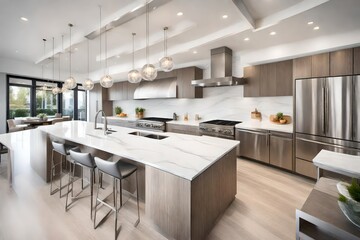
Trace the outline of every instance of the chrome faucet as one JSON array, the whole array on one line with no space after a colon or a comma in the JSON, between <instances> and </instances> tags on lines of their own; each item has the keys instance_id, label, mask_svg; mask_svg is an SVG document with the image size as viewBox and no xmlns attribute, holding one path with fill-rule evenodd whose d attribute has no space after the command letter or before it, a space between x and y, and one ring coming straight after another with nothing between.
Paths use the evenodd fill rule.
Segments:
<instances>
[{"instance_id":1,"label":"chrome faucet","mask_svg":"<svg viewBox=\"0 0 360 240\"><path fill-rule=\"evenodd\" d=\"M103 117L104 117L104 135L107 135L108 128L107 127L107 117L104 111L103 110L99 110L96 114L95 119L95 123L94 128L97 129L103 129L99 127L97 127L97 119L100 112L101 112Z\"/></svg>"}]
</instances>

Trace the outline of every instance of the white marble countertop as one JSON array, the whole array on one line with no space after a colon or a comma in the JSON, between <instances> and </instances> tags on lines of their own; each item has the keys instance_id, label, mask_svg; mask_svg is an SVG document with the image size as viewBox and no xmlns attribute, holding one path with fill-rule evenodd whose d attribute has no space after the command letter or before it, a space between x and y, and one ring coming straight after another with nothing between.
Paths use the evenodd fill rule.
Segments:
<instances>
[{"instance_id":1,"label":"white marble countertop","mask_svg":"<svg viewBox=\"0 0 360 240\"><path fill-rule=\"evenodd\" d=\"M252 120L245 121L236 125L235 127L238 128L254 130L258 129L261 130L268 130L284 132L289 133L293 133L293 125L292 123L288 124L277 124L273 123L268 120L263 120L261 121L256 119L252 119Z\"/></svg>"},{"instance_id":2,"label":"white marble countertop","mask_svg":"<svg viewBox=\"0 0 360 240\"><path fill-rule=\"evenodd\" d=\"M325 150L321 150L315 157L313 160L314 165L322 169L339 173L348 176L358 178L360 178L360 156L351 155Z\"/></svg>"},{"instance_id":3,"label":"white marble countertop","mask_svg":"<svg viewBox=\"0 0 360 240\"><path fill-rule=\"evenodd\" d=\"M195 121L197 120L190 120L186 121L182 120L175 120L167 122L167 124L175 124L180 125L195 126L199 126L199 124L201 121L202 120Z\"/></svg>"},{"instance_id":4,"label":"white marble countertop","mask_svg":"<svg viewBox=\"0 0 360 240\"><path fill-rule=\"evenodd\" d=\"M80 121L71 121L58 123L54 125L42 126L37 128L56 137L84 145L126 158L157 168L175 175L189 180L193 179L210 166L239 144L239 141L229 140L219 138L204 136L196 136L166 132L162 133L149 132L169 137L159 140L127 134L138 130L115 126L110 127L117 132L105 136L102 130L94 130L94 124ZM141 131L145 133L150 131Z\"/></svg>"}]
</instances>

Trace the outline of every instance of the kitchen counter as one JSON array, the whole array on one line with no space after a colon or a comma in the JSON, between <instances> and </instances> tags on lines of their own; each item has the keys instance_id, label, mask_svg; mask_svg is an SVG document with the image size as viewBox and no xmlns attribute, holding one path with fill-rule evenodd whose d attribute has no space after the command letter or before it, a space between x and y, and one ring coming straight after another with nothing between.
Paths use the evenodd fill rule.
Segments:
<instances>
[{"instance_id":1,"label":"kitchen counter","mask_svg":"<svg viewBox=\"0 0 360 240\"><path fill-rule=\"evenodd\" d=\"M108 120L112 120L127 121L135 121L140 120L134 116L122 117L112 116L108 116L107 118Z\"/></svg>"},{"instance_id":2,"label":"kitchen counter","mask_svg":"<svg viewBox=\"0 0 360 240\"><path fill-rule=\"evenodd\" d=\"M94 129L94 123L78 121L68 121L24 131L0 135L0 142L9 148L8 159L9 181L26 173L21 172L21 166L30 166L45 182L50 180L50 167L52 147L51 141L55 140L77 144L82 151L90 152L96 156L115 156L108 160L115 160L119 157L138 166L139 184L139 195L145 206L145 214L159 229L167 237L173 239L205 239L219 218L233 201L237 192L236 165L236 147L239 143L238 141L202 136L194 136L167 132L163 133L140 131L168 137L160 140L128 134L138 130L116 126L111 126L112 130L117 131L105 136L101 129ZM135 186L134 179L129 178L129 186ZM124 186L130 192L132 188ZM16 181L21 185L21 181Z\"/></svg>"},{"instance_id":3,"label":"kitchen counter","mask_svg":"<svg viewBox=\"0 0 360 240\"><path fill-rule=\"evenodd\" d=\"M151 139L144 137L131 135L127 133L137 131L133 129L115 126L110 127L117 132L105 136L102 130L95 130L93 123L88 123L80 121L71 121L48 126L43 126L38 129L59 138L67 140L101 150L112 154L130 159L156 168L189 180L193 179L228 152L237 146L240 143L237 141L201 136L182 135L173 133L157 133L157 134L169 137L161 140Z\"/></svg>"},{"instance_id":4,"label":"kitchen counter","mask_svg":"<svg viewBox=\"0 0 360 240\"><path fill-rule=\"evenodd\" d=\"M264 120L260 121L255 119L253 120L245 121L236 125L235 127L238 128L253 130L267 130L283 132L289 133L293 133L293 125L292 123L288 124L276 124L271 122L267 120Z\"/></svg>"},{"instance_id":5,"label":"kitchen counter","mask_svg":"<svg viewBox=\"0 0 360 240\"><path fill-rule=\"evenodd\" d=\"M348 176L355 178L360 178L360 156L351 155L347 154L330 151L323 149L317 154L313 160L314 165L321 169L324 169L328 171L339 173L343 175Z\"/></svg>"}]
</instances>

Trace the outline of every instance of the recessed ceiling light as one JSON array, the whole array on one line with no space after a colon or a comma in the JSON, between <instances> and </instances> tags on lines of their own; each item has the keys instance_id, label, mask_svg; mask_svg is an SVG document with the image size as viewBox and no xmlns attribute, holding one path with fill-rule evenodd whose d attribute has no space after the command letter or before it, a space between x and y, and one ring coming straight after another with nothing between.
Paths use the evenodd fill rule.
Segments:
<instances>
[{"instance_id":1,"label":"recessed ceiling light","mask_svg":"<svg viewBox=\"0 0 360 240\"><path fill-rule=\"evenodd\" d=\"M118 17L113 20L114 21L120 20L119 19L119 17Z\"/></svg>"},{"instance_id":2,"label":"recessed ceiling light","mask_svg":"<svg viewBox=\"0 0 360 240\"><path fill-rule=\"evenodd\" d=\"M27 22L29 20L25 17L21 17L20 19L23 21Z\"/></svg>"},{"instance_id":3,"label":"recessed ceiling light","mask_svg":"<svg viewBox=\"0 0 360 240\"><path fill-rule=\"evenodd\" d=\"M195 49L193 52L193 54L197 54L198 53Z\"/></svg>"},{"instance_id":4,"label":"recessed ceiling light","mask_svg":"<svg viewBox=\"0 0 360 240\"><path fill-rule=\"evenodd\" d=\"M275 33L277 32L272 31L274 32L270 32L270 36L271 34L272 36L277 34Z\"/></svg>"},{"instance_id":5,"label":"recessed ceiling light","mask_svg":"<svg viewBox=\"0 0 360 240\"><path fill-rule=\"evenodd\" d=\"M306 24L311 25L315 22L311 21L310 21Z\"/></svg>"},{"instance_id":6,"label":"recessed ceiling light","mask_svg":"<svg viewBox=\"0 0 360 240\"><path fill-rule=\"evenodd\" d=\"M243 39L245 40L243 41L249 41L251 39L247 37Z\"/></svg>"},{"instance_id":7,"label":"recessed ceiling light","mask_svg":"<svg viewBox=\"0 0 360 240\"><path fill-rule=\"evenodd\" d=\"M177 16L182 16L183 14L183 12L179 12L178 11Z\"/></svg>"},{"instance_id":8,"label":"recessed ceiling light","mask_svg":"<svg viewBox=\"0 0 360 240\"><path fill-rule=\"evenodd\" d=\"M314 30L319 30L319 26L317 26L312 29Z\"/></svg>"},{"instance_id":9,"label":"recessed ceiling light","mask_svg":"<svg viewBox=\"0 0 360 240\"><path fill-rule=\"evenodd\" d=\"M116 58L120 58L120 55L116 55Z\"/></svg>"},{"instance_id":10,"label":"recessed ceiling light","mask_svg":"<svg viewBox=\"0 0 360 240\"><path fill-rule=\"evenodd\" d=\"M223 19L227 19L228 17L228 15L223 15L222 17Z\"/></svg>"},{"instance_id":11,"label":"recessed ceiling light","mask_svg":"<svg viewBox=\"0 0 360 240\"><path fill-rule=\"evenodd\" d=\"M14 52L19 53L19 51L17 50Z\"/></svg>"}]
</instances>

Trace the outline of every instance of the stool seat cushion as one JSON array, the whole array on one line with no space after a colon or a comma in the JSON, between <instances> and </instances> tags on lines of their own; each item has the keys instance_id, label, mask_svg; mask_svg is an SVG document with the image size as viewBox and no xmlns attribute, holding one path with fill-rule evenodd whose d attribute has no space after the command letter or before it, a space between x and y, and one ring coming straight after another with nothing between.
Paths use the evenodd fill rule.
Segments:
<instances>
[{"instance_id":1,"label":"stool seat cushion","mask_svg":"<svg viewBox=\"0 0 360 240\"><path fill-rule=\"evenodd\" d=\"M116 178L121 179L126 178L137 170L137 166L120 160L116 162L114 162L106 161L97 157L95 157L95 161L98 168L101 171Z\"/></svg>"},{"instance_id":2,"label":"stool seat cushion","mask_svg":"<svg viewBox=\"0 0 360 240\"><path fill-rule=\"evenodd\" d=\"M70 155L72 160L76 163L78 163L87 167L92 168L96 168L95 160L94 159L90 153L81 153L81 152L76 150L70 149Z\"/></svg>"},{"instance_id":3,"label":"stool seat cushion","mask_svg":"<svg viewBox=\"0 0 360 240\"><path fill-rule=\"evenodd\" d=\"M56 142L57 141L52 141L52 145L55 151L63 155L67 155L71 154L69 152L71 149L79 151L81 150L76 146L68 144Z\"/></svg>"}]
</instances>

